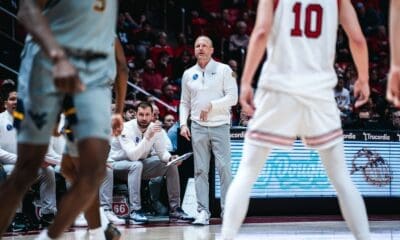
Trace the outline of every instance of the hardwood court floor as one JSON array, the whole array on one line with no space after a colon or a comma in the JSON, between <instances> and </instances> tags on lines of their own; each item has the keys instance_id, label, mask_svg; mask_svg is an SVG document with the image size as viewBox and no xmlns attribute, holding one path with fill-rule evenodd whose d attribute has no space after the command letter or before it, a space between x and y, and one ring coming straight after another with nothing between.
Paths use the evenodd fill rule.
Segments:
<instances>
[{"instance_id":1,"label":"hardwood court floor","mask_svg":"<svg viewBox=\"0 0 400 240\"><path fill-rule=\"evenodd\" d=\"M264 239L269 240L352 240L354 239L343 221L337 220L307 221L307 219L295 218L290 217L291 221L282 222L273 220L266 218L251 218L243 225L237 238L239 240L260 240ZM122 234L122 239L131 240L165 240L169 239L178 240L216 240L220 239L221 224L218 220L214 220L211 225L200 227L187 224L167 224L159 223L146 225L124 226L118 226ZM390 220L379 219L370 221L370 226L372 234L372 240L400 240L400 219ZM61 239L66 240L84 239L86 230L81 228L77 228L65 234ZM3 237L4 240L12 240L23 239L30 240L36 238L37 232L23 235Z\"/></svg>"}]
</instances>

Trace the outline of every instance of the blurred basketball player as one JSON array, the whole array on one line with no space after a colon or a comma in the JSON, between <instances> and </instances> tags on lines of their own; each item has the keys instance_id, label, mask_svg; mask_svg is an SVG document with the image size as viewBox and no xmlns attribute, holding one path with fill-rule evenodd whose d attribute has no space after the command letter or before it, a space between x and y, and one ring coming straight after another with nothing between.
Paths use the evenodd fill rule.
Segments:
<instances>
[{"instance_id":1,"label":"blurred basketball player","mask_svg":"<svg viewBox=\"0 0 400 240\"><path fill-rule=\"evenodd\" d=\"M390 70L388 78L387 95L387 99L391 102L398 108L400 107L400 40L399 42L400 34L400 0L391 0L390 19L390 33L391 55L391 63Z\"/></svg>"},{"instance_id":2,"label":"blurred basketball player","mask_svg":"<svg viewBox=\"0 0 400 240\"><path fill-rule=\"evenodd\" d=\"M42 239L58 238L73 221L80 212L86 210L95 198L105 173L109 137L111 136L111 124L122 126L122 116L111 117L111 85L115 78L115 71L109 69L110 64L116 65L113 45L116 27L117 1L103 0L60 0L56 1L42 0L35 1L21 0L18 16L22 23L30 34L27 38L23 52L18 85L21 99L14 115L20 125L18 133L18 159L14 171L0 189L0 198L4 207L0 208L0 234L5 230L24 194L35 179L38 168L42 164L52 130L62 106L63 99L70 97L75 107L76 121L71 125L78 143L79 161L79 175L61 201L53 224L38 237ZM104 237L103 231L99 228L97 232Z\"/></svg>"},{"instance_id":3,"label":"blurred basketball player","mask_svg":"<svg viewBox=\"0 0 400 240\"><path fill-rule=\"evenodd\" d=\"M87 220L89 231L89 238L96 239L100 239L103 237L101 233L96 232L98 228L103 229L106 240L117 240L120 238L121 234L117 228L112 225L106 217L103 209L100 209L100 215L99 212L100 202L98 193L95 198L89 206L84 212L85 219ZM115 58L117 75L114 85L116 97L114 115L122 118L128 75L127 65L122 46L118 38L115 38ZM66 152L62 155L61 170L62 175L72 184L78 179L79 171L79 165L80 161L76 141L74 141L74 136L71 129L67 126L64 126L64 136L66 139ZM114 136L120 136L122 129L117 125L113 125L112 128ZM107 169L107 174L106 179L109 180L113 177L112 173L113 169ZM100 192L110 190L101 188ZM112 188L112 183L111 186L105 186Z\"/></svg>"},{"instance_id":4,"label":"blurred basketball player","mask_svg":"<svg viewBox=\"0 0 400 240\"><path fill-rule=\"evenodd\" d=\"M349 0L334 1L318 0L259 0L256 24L251 36L242 79L240 101L244 111L254 118L250 120L245 139L243 155L237 174L228 191L222 231L222 239L234 239L247 211L250 191L272 148L291 148L296 136L300 136L305 144L319 151L326 172L337 193L342 214L357 240L370 240L370 234L365 206L360 194L352 181L344 159L343 138L339 111L335 102L333 89L338 81L333 67L335 55L336 33L340 22L349 38L350 49L358 71L358 78L354 88L354 93L357 100L354 106L359 107L367 101L369 96L368 73L368 55L366 42L359 25L356 14ZM258 89L253 102L252 79L263 54L260 49L267 47L268 59L263 66L258 85Z\"/></svg>"}]
</instances>

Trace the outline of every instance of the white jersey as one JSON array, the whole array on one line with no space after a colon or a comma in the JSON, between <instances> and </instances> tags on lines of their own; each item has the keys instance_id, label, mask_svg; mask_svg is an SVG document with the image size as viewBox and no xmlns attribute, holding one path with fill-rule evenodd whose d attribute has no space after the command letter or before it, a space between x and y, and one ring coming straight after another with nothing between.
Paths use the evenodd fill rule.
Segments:
<instances>
[{"instance_id":1,"label":"white jersey","mask_svg":"<svg viewBox=\"0 0 400 240\"><path fill-rule=\"evenodd\" d=\"M117 0L50 0L47 5L44 14L49 20L50 27L60 45L67 48L87 50L100 53L112 54L114 51L113 45L116 32Z\"/></svg>"},{"instance_id":2,"label":"white jersey","mask_svg":"<svg viewBox=\"0 0 400 240\"><path fill-rule=\"evenodd\" d=\"M260 88L269 89L286 92L297 95L302 96L329 100L333 99L333 89L337 82L337 78L334 69L334 62L336 42L336 38L338 26L338 1L334 0L284 0L278 1L274 14L273 24L267 45L267 59L263 66L258 85Z\"/></svg>"}]
</instances>

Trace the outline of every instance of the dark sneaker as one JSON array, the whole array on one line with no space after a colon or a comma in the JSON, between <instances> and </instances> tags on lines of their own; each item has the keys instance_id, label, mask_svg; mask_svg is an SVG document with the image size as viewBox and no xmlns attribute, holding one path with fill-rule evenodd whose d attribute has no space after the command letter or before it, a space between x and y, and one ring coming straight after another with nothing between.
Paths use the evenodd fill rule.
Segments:
<instances>
[{"instance_id":1,"label":"dark sneaker","mask_svg":"<svg viewBox=\"0 0 400 240\"><path fill-rule=\"evenodd\" d=\"M148 218L146 217L142 211L143 210L135 210L131 212L129 218L129 223L132 224L143 224L148 222Z\"/></svg>"},{"instance_id":2,"label":"dark sneaker","mask_svg":"<svg viewBox=\"0 0 400 240\"><path fill-rule=\"evenodd\" d=\"M55 216L53 213L48 213L50 214L42 214L42 216L40 220L42 227L42 228L46 228L53 223Z\"/></svg>"},{"instance_id":3,"label":"dark sneaker","mask_svg":"<svg viewBox=\"0 0 400 240\"><path fill-rule=\"evenodd\" d=\"M106 230L104 232L106 240L119 240L121 237L121 232L111 223L110 222L107 226Z\"/></svg>"},{"instance_id":4,"label":"dark sneaker","mask_svg":"<svg viewBox=\"0 0 400 240\"><path fill-rule=\"evenodd\" d=\"M9 232L20 232L25 231L27 230L25 217L23 213L16 213L14 218L12 222L7 230Z\"/></svg>"},{"instance_id":5,"label":"dark sneaker","mask_svg":"<svg viewBox=\"0 0 400 240\"><path fill-rule=\"evenodd\" d=\"M182 208L178 207L176 210L169 213L169 218L170 222L193 222L194 220L194 218L189 216L189 215L184 212Z\"/></svg>"}]
</instances>

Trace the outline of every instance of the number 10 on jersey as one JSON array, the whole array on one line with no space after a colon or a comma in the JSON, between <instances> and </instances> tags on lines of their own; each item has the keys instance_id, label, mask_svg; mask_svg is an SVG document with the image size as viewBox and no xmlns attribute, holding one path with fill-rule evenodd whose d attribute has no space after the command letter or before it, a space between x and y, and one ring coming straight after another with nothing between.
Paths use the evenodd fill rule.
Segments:
<instances>
[{"instance_id":1,"label":"number 10 on jersey","mask_svg":"<svg viewBox=\"0 0 400 240\"><path fill-rule=\"evenodd\" d=\"M298 37L302 37L303 35L308 38L318 38L321 33L322 24L323 8L318 4L310 4L303 8L301 2L296 2L294 5L292 10L295 16L294 21L295 19L294 26L291 30L291 36ZM305 16L304 26L301 26L301 19Z\"/></svg>"}]
</instances>

